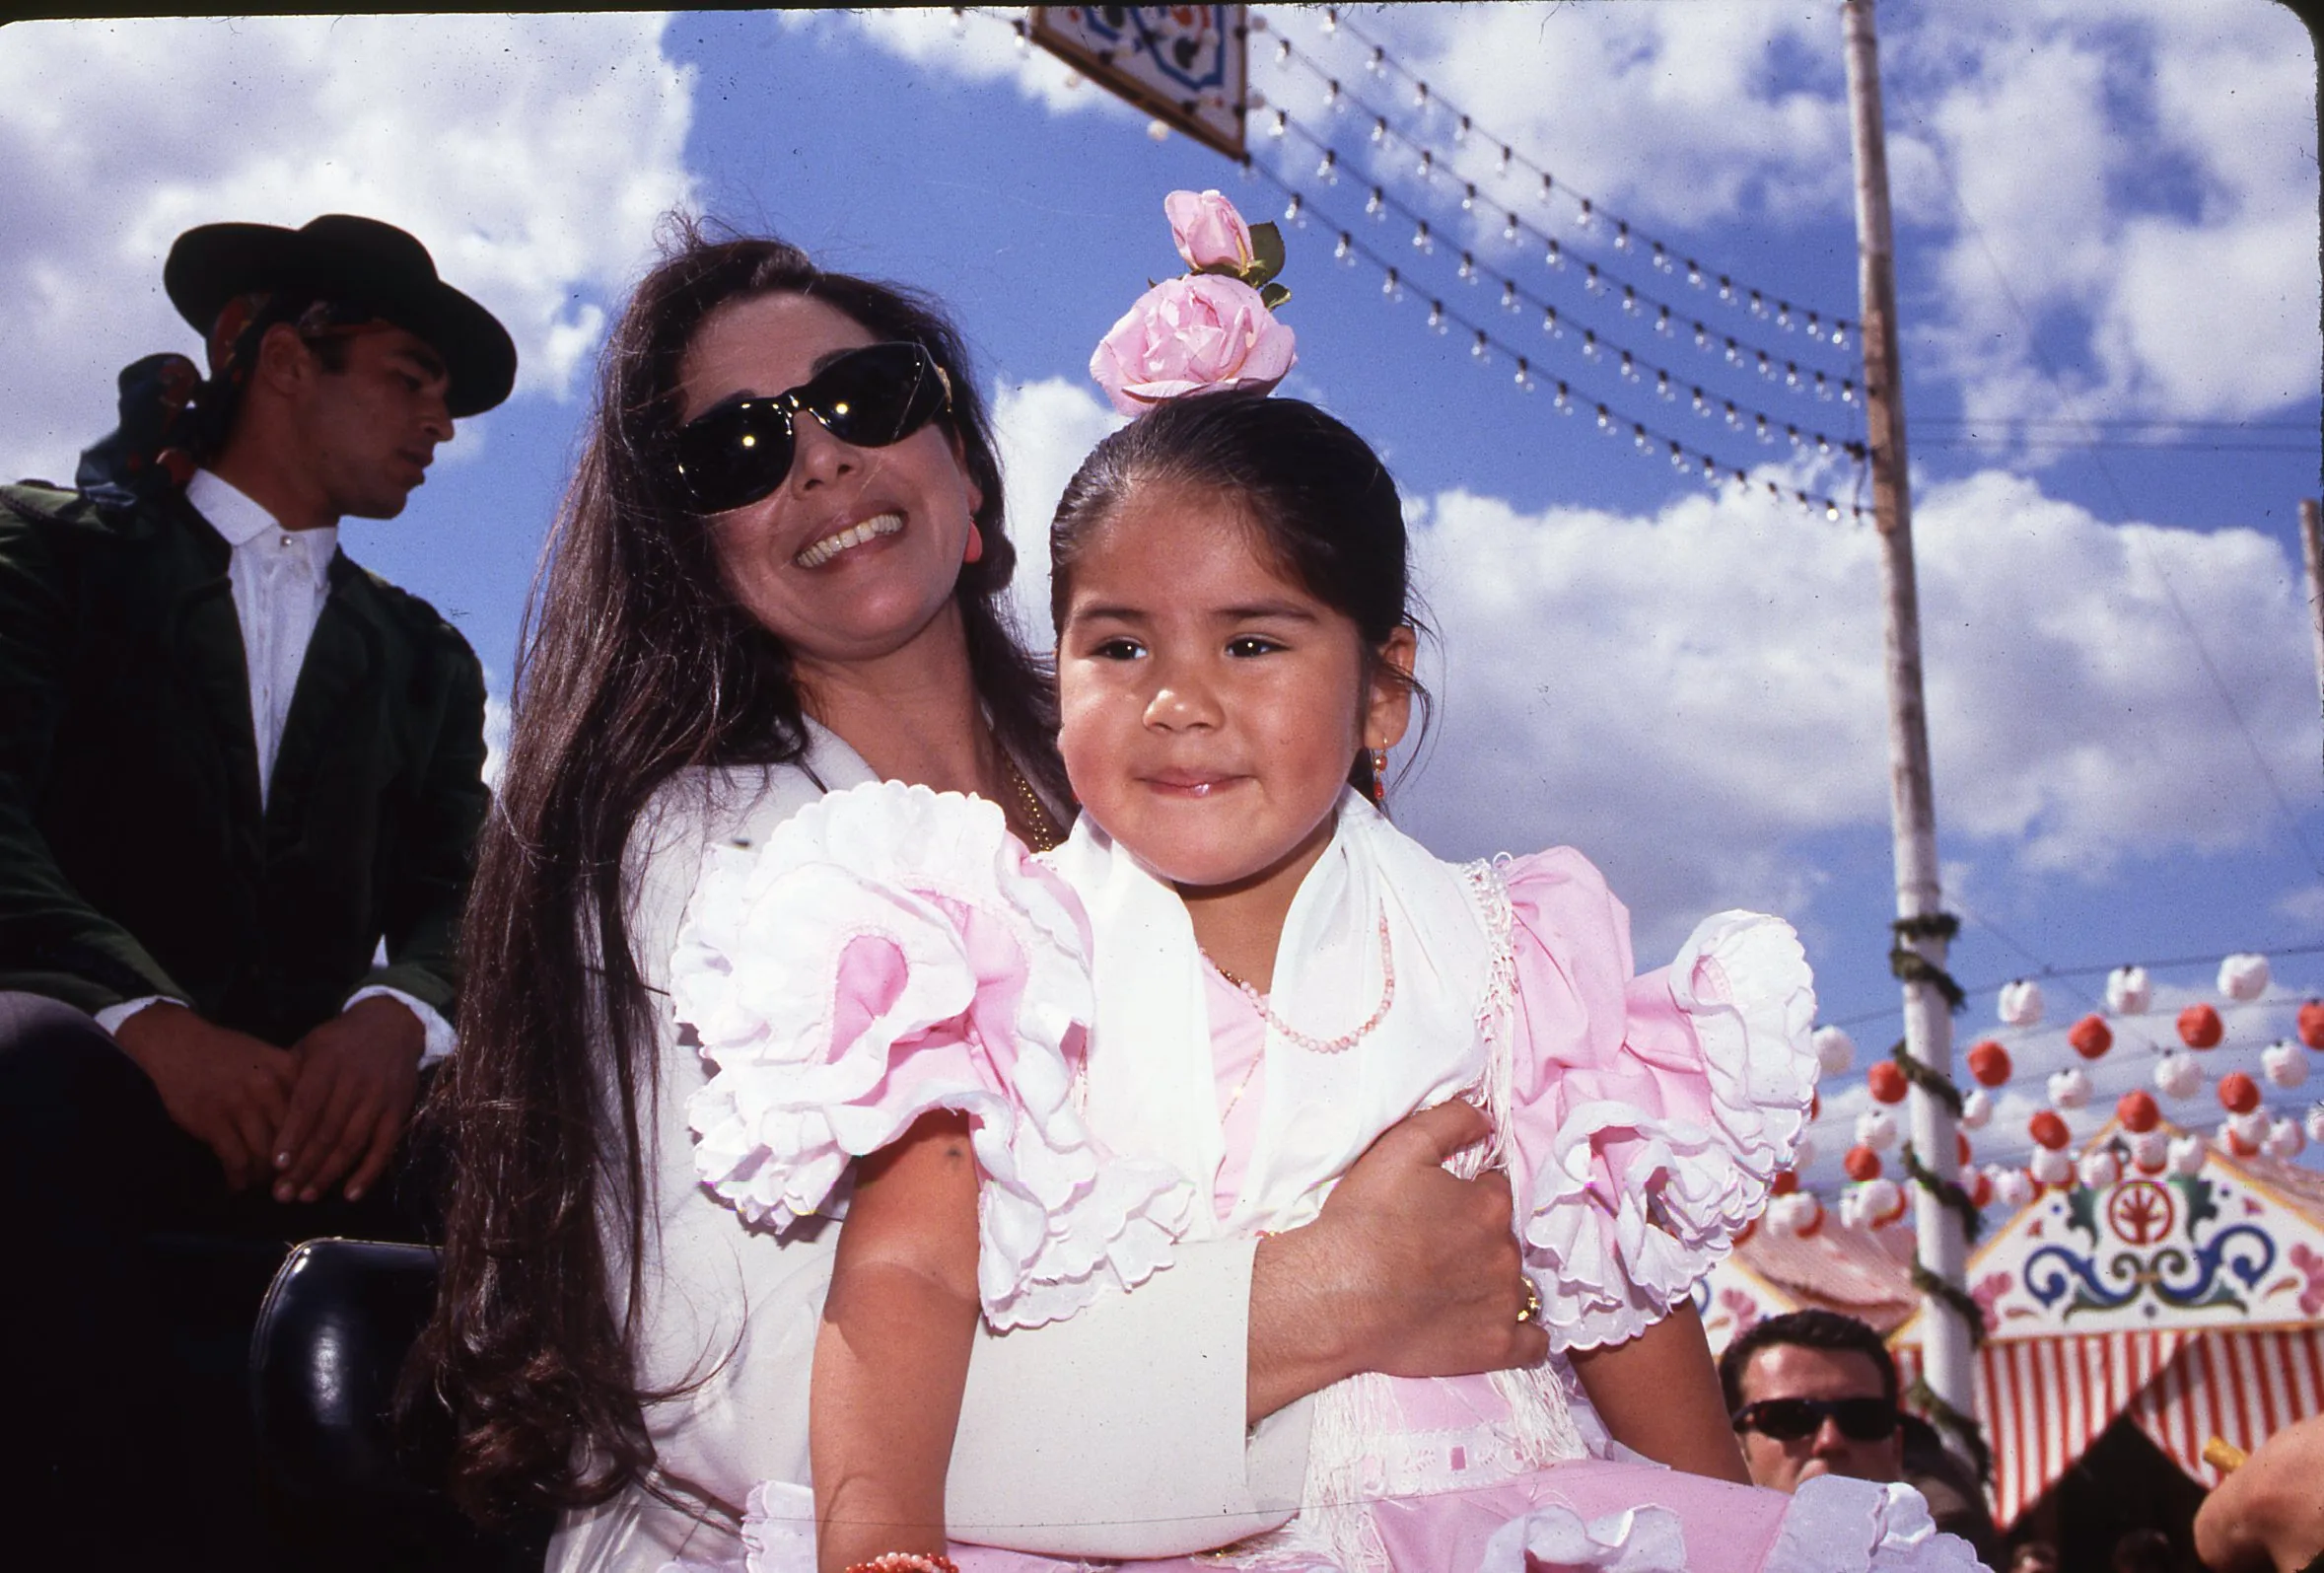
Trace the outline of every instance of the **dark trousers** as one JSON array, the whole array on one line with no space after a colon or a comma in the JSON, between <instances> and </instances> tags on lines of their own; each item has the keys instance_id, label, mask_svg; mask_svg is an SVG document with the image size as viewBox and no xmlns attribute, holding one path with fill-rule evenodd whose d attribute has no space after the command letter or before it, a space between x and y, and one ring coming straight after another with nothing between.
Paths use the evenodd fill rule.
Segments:
<instances>
[{"instance_id":1,"label":"dark trousers","mask_svg":"<svg viewBox=\"0 0 2324 1573\"><path fill-rule=\"evenodd\" d=\"M419 1241L429 1235L427 1197L408 1176L375 1188L360 1202L275 1203L262 1187L234 1195L213 1153L172 1122L152 1082L89 1017L39 995L0 992L0 1563L19 1566L269 1569L292 1564L270 1530L255 1466L247 1384L247 1342L267 1282L292 1244L319 1236Z\"/></svg>"}]
</instances>

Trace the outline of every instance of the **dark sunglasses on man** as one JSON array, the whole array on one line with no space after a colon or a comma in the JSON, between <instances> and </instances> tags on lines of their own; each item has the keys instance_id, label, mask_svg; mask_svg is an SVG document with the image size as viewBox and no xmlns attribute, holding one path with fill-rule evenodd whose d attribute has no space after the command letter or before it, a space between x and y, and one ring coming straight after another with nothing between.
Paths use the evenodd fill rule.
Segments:
<instances>
[{"instance_id":1,"label":"dark sunglasses on man","mask_svg":"<svg viewBox=\"0 0 2324 1573\"><path fill-rule=\"evenodd\" d=\"M811 381L773 396L747 397L720 404L681 427L673 438L674 476L691 506L706 514L740 508L773 492L786 478L796 454L795 421L802 412L812 415L831 436L858 448L881 448L901 442L950 407L949 378L926 349L915 342L877 344L835 356Z\"/></svg>"},{"instance_id":2,"label":"dark sunglasses on man","mask_svg":"<svg viewBox=\"0 0 2324 1573\"><path fill-rule=\"evenodd\" d=\"M1746 1405L1732 1417L1735 1431L1755 1430L1774 1441L1787 1443L1806 1439L1817 1433L1827 1417L1835 1421L1844 1437L1860 1442L1875 1442L1895 1434L1900 1421L1895 1403L1883 1397L1865 1396L1834 1399L1792 1397L1766 1398Z\"/></svg>"}]
</instances>

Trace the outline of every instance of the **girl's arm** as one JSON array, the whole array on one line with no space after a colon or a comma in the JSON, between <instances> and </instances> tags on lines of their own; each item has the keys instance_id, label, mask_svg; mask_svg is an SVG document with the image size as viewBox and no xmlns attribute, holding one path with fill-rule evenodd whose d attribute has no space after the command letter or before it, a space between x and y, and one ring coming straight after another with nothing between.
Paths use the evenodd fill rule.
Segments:
<instances>
[{"instance_id":1,"label":"girl's arm","mask_svg":"<svg viewBox=\"0 0 2324 1573\"><path fill-rule=\"evenodd\" d=\"M1589 1398L1615 1440L1674 1469L1751 1484L1727 1412L1700 1319L1692 1304L1683 1301L1663 1319L1627 1343L1570 1352L1569 1358Z\"/></svg>"},{"instance_id":2,"label":"girl's arm","mask_svg":"<svg viewBox=\"0 0 2324 1573\"><path fill-rule=\"evenodd\" d=\"M810 1395L810 1446L820 1573L835 1573L888 1551L945 1552L945 1483L980 1304L977 1289L977 1173L964 1116L943 1112L924 1115L897 1143L860 1162L814 1352Z\"/></svg>"}]
</instances>

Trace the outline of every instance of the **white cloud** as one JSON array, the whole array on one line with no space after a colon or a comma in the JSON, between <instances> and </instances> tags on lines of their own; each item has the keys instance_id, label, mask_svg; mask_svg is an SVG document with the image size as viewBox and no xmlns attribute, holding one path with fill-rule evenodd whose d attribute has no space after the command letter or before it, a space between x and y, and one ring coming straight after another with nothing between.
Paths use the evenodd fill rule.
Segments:
<instances>
[{"instance_id":1,"label":"white cloud","mask_svg":"<svg viewBox=\"0 0 2324 1573\"><path fill-rule=\"evenodd\" d=\"M1020 565L1012 588L1027 643L1046 649L1053 635L1049 604L1048 526L1064 487L1092 446L1124 422L1083 385L1063 377L995 390L994 416L1008 495L1011 534L1020 550Z\"/></svg>"},{"instance_id":2,"label":"white cloud","mask_svg":"<svg viewBox=\"0 0 2324 1573\"><path fill-rule=\"evenodd\" d=\"M1429 772L1406 797L1406 822L1448 856L1570 841L1618 866L1616 885L1651 923L1655 949L1679 937L1682 916L1736 902L1797 911L1823 878L1797 848L1807 836L1887 822L1887 765L1876 536L1777 507L1695 494L1643 519L1574 508L1523 516L1497 500L1452 491L1430 501L1415 556L1444 650L1431 680L1442 702ZM1932 745L1946 838L2033 871L2096 877L2145 857L2261 844L2279 828L2271 790L2179 619L2193 621L2272 770L2299 804L2312 803L2319 746L2299 575L2278 543L2260 534L2106 526L2022 478L1991 472L1926 490L1915 520Z\"/></svg>"},{"instance_id":3,"label":"white cloud","mask_svg":"<svg viewBox=\"0 0 2324 1573\"><path fill-rule=\"evenodd\" d=\"M956 16L948 8L897 7L819 14L811 10L787 10L776 13L778 25L793 29L845 24L898 57L977 84L1008 83L1025 100L1039 104L1053 113L1097 112L1127 116L1134 112L1107 94L1091 86L1079 72L1043 49L1021 44L1009 24L979 15Z\"/></svg>"},{"instance_id":4,"label":"white cloud","mask_svg":"<svg viewBox=\"0 0 2324 1573\"><path fill-rule=\"evenodd\" d=\"M22 23L0 30L0 207L17 217L0 237L0 292L20 303L0 378L0 469L69 476L77 450L111 424L113 370L156 348L199 349L160 293L162 261L175 235L196 224L230 219L297 225L323 211L358 210L410 228L428 244L443 275L499 314L520 345L521 390L563 397L602 329L603 306L644 264L655 216L693 192L681 156L691 113L691 74L662 56L660 17L605 15L564 18L454 16Z\"/></svg>"}]
</instances>

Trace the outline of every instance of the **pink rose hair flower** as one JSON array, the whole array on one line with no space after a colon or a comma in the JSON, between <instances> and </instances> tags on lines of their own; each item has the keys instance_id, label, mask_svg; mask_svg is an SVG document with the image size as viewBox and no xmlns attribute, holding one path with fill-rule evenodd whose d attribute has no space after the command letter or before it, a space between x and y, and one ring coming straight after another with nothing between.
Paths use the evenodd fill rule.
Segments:
<instances>
[{"instance_id":1,"label":"pink rose hair flower","mask_svg":"<svg viewBox=\"0 0 2324 1573\"><path fill-rule=\"evenodd\" d=\"M1295 364L1295 334L1273 317L1256 290L1236 279L1208 273L1165 280L1147 291L1100 341L1091 360L1091 373L1119 412L1134 415L1162 400L1211 389L1272 389Z\"/></svg>"},{"instance_id":2,"label":"pink rose hair flower","mask_svg":"<svg viewBox=\"0 0 2324 1573\"><path fill-rule=\"evenodd\" d=\"M1090 370L1117 411L1132 416L1165 399L1214 389L1272 390L1296 363L1295 335L1271 311L1289 299L1289 292L1273 280L1283 261L1282 238L1273 224L1247 226L1232 203L1217 191L1170 193L1163 202L1176 248L1193 271L1151 287L1112 327L1093 352Z\"/></svg>"},{"instance_id":3,"label":"pink rose hair flower","mask_svg":"<svg viewBox=\"0 0 2324 1573\"><path fill-rule=\"evenodd\" d=\"M1231 201L1214 189L1198 193L1184 189L1167 194L1163 204L1178 253L1193 270L1229 268L1239 278L1256 259L1251 231Z\"/></svg>"}]
</instances>

